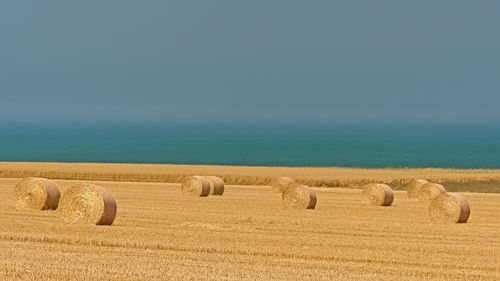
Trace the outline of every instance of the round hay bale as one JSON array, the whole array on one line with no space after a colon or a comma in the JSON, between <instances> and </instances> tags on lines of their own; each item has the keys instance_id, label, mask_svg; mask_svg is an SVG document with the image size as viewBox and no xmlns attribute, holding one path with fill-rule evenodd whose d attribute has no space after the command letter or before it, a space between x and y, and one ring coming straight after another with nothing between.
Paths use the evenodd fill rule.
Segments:
<instances>
[{"instance_id":1,"label":"round hay bale","mask_svg":"<svg viewBox=\"0 0 500 281\"><path fill-rule=\"evenodd\" d=\"M317 197L314 191L310 188L304 185L294 184L293 186L289 187L283 191L282 196L282 201L285 208L302 209L314 209L316 205L317 201Z\"/></svg>"},{"instance_id":2,"label":"round hay bale","mask_svg":"<svg viewBox=\"0 0 500 281\"><path fill-rule=\"evenodd\" d=\"M391 205L394 199L394 194L390 186L383 184L368 184L363 187L361 201L363 205L387 206Z\"/></svg>"},{"instance_id":3,"label":"round hay bale","mask_svg":"<svg viewBox=\"0 0 500 281\"><path fill-rule=\"evenodd\" d=\"M25 178L15 185L14 192L15 207L20 210L27 209L42 210L57 209L61 195L58 185L53 181L43 178Z\"/></svg>"},{"instance_id":4,"label":"round hay bale","mask_svg":"<svg viewBox=\"0 0 500 281\"><path fill-rule=\"evenodd\" d=\"M430 219L432 223L437 223L441 224L450 223L464 223L468 220L470 213L470 206L468 202L462 195L455 193L442 193L432 201L429 206L429 213Z\"/></svg>"},{"instance_id":5,"label":"round hay bale","mask_svg":"<svg viewBox=\"0 0 500 281\"><path fill-rule=\"evenodd\" d=\"M117 210L116 202L113 196L102 187L86 183L79 183L69 187L63 194L58 209L62 218L66 223L73 224L86 224L107 225L111 225L115 218Z\"/></svg>"},{"instance_id":6,"label":"round hay bale","mask_svg":"<svg viewBox=\"0 0 500 281\"><path fill-rule=\"evenodd\" d=\"M209 195L222 195L224 192L224 181L222 178L214 176L207 176L206 179L208 180L210 187Z\"/></svg>"},{"instance_id":7,"label":"round hay bale","mask_svg":"<svg viewBox=\"0 0 500 281\"><path fill-rule=\"evenodd\" d=\"M424 185L428 183L428 181L423 179L417 179L419 180L414 180L409 183L406 188L408 198L417 198L417 195L420 188Z\"/></svg>"},{"instance_id":8,"label":"round hay bale","mask_svg":"<svg viewBox=\"0 0 500 281\"><path fill-rule=\"evenodd\" d=\"M423 202L427 201L431 201L437 197L441 194L446 193L446 191L444 187L440 184L434 183L428 183L421 186L417 194L418 199Z\"/></svg>"},{"instance_id":9,"label":"round hay bale","mask_svg":"<svg viewBox=\"0 0 500 281\"><path fill-rule=\"evenodd\" d=\"M205 197L209 195L210 189L210 184L207 178L200 176L191 176L183 179L181 183L181 189L183 194L187 196L201 197Z\"/></svg>"},{"instance_id":10,"label":"round hay bale","mask_svg":"<svg viewBox=\"0 0 500 281\"><path fill-rule=\"evenodd\" d=\"M282 193L289 187L293 186L295 183L295 182L292 178L288 177L276 177L278 178L274 178L271 182L271 190L276 193Z\"/></svg>"}]
</instances>

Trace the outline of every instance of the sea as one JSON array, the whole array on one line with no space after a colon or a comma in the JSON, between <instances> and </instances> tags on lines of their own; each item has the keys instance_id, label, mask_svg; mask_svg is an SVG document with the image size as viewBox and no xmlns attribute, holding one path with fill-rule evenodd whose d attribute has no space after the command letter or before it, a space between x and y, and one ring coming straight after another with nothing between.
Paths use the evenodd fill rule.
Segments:
<instances>
[{"instance_id":1,"label":"sea","mask_svg":"<svg viewBox=\"0 0 500 281\"><path fill-rule=\"evenodd\" d=\"M82 162L202 164L261 166L307 166L311 167L332 166L374 168L405 167L486 168L500 168L500 125L456 124L265 124L207 123L131 124L65 123L0 123L0 161Z\"/></svg>"}]
</instances>

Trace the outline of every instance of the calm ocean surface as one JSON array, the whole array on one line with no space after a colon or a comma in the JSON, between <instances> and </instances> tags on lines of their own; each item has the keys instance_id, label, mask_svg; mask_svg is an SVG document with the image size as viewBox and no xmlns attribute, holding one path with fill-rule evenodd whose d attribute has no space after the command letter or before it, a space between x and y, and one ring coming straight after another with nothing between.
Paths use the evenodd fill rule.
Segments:
<instances>
[{"instance_id":1,"label":"calm ocean surface","mask_svg":"<svg viewBox=\"0 0 500 281\"><path fill-rule=\"evenodd\" d=\"M146 125L142 126L110 125L52 125L0 124L0 161L51 161L74 162L159 163L249 165L296 166L399 167L445 167L468 168L500 168L500 126L448 125L433 126L415 125L408 126L398 125L242 125Z\"/></svg>"}]
</instances>

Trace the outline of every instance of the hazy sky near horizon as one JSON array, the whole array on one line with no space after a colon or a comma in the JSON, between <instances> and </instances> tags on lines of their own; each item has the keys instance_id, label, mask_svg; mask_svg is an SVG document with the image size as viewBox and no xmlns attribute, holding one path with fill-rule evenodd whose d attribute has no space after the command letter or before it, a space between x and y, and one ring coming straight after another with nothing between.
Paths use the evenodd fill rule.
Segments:
<instances>
[{"instance_id":1,"label":"hazy sky near horizon","mask_svg":"<svg viewBox=\"0 0 500 281\"><path fill-rule=\"evenodd\" d=\"M0 4L0 121L136 121L175 122L180 121L285 122L475 122L500 123L500 2L495 1L157 1L5 1Z\"/></svg>"}]
</instances>

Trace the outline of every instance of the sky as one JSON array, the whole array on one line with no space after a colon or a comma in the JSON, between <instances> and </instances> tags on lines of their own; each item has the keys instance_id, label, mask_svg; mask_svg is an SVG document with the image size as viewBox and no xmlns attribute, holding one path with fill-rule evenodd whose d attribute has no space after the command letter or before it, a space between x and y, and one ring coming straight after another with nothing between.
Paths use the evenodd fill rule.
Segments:
<instances>
[{"instance_id":1,"label":"sky","mask_svg":"<svg viewBox=\"0 0 500 281\"><path fill-rule=\"evenodd\" d=\"M43 122L63 121L72 122L302 122L320 123L339 122L453 123L500 123L500 1L292 1L234 1L111 1L2 1L0 5L0 121Z\"/></svg>"}]
</instances>

